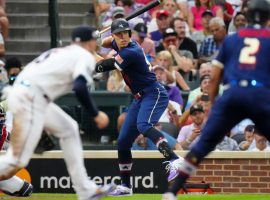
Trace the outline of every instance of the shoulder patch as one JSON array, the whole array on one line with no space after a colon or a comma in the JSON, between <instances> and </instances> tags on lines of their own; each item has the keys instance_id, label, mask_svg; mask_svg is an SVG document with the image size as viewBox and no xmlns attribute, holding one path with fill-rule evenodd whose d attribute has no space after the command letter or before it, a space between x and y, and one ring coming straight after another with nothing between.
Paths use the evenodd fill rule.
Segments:
<instances>
[{"instance_id":1,"label":"shoulder patch","mask_svg":"<svg viewBox=\"0 0 270 200\"><path fill-rule=\"evenodd\" d=\"M115 58L116 61L120 64L124 61L120 55L118 54Z\"/></svg>"}]
</instances>

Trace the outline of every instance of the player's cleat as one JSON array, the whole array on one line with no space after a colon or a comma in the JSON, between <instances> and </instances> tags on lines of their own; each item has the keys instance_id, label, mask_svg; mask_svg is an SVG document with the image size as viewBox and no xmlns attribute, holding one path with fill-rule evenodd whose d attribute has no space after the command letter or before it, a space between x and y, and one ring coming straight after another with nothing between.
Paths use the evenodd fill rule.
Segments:
<instances>
[{"instance_id":1,"label":"player's cleat","mask_svg":"<svg viewBox=\"0 0 270 200\"><path fill-rule=\"evenodd\" d=\"M112 196L129 196L133 195L133 192L132 188L127 187L123 185L118 185L115 190L110 193L109 195Z\"/></svg>"},{"instance_id":2,"label":"player's cleat","mask_svg":"<svg viewBox=\"0 0 270 200\"><path fill-rule=\"evenodd\" d=\"M197 167L192 164L184 159L183 157L179 157L179 158L172 161L167 161L165 162L169 162L166 167L167 172L169 172L168 181L169 182L170 182L176 178L179 174L180 171L185 174L189 176L195 173L197 169Z\"/></svg>"},{"instance_id":3,"label":"player's cleat","mask_svg":"<svg viewBox=\"0 0 270 200\"><path fill-rule=\"evenodd\" d=\"M94 194L90 196L89 200L97 200L105 196L110 195L108 194L115 190L116 186L117 185L111 184L106 184L108 185L104 185L96 189L95 193Z\"/></svg>"},{"instance_id":4,"label":"player's cleat","mask_svg":"<svg viewBox=\"0 0 270 200\"><path fill-rule=\"evenodd\" d=\"M167 192L168 193L164 193L162 197L162 200L177 200L177 198L173 193Z\"/></svg>"},{"instance_id":5,"label":"player's cleat","mask_svg":"<svg viewBox=\"0 0 270 200\"><path fill-rule=\"evenodd\" d=\"M180 157L179 158L171 161L167 161L163 163L168 163L165 168L167 170L167 174L168 172L169 174L167 179L169 183L170 182L176 178L179 174L179 169L182 162L183 164L184 158Z\"/></svg>"},{"instance_id":6,"label":"player's cleat","mask_svg":"<svg viewBox=\"0 0 270 200\"><path fill-rule=\"evenodd\" d=\"M19 191L12 193L5 191L2 192L11 196L23 197L27 197L31 195L33 191L33 188L32 184L28 183L29 182L24 181L24 183L22 187Z\"/></svg>"}]
</instances>

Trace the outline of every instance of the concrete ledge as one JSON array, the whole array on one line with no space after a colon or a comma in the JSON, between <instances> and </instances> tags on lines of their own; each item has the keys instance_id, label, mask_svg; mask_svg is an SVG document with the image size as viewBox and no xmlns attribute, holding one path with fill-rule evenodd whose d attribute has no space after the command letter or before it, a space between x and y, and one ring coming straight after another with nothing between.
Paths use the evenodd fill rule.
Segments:
<instances>
[{"instance_id":1,"label":"concrete ledge","mask_svg":"<svg viewBox=\"0 0 270 200\"><path fill-rule=\"evenodd\" d=\"M220 151L216 152L213 152L206 158L211 159L270 159L270 152L252 152L232 151ZM84 158L89 159L93 158L94 159L112 159L117 158L117 151L105 150L106 151L101 150L99 151L84 151ZM132 151L133 158L140 158L144 159L151 158L163 158L163 156L157 151ZM49 151L39 155L35 154L32 158L39 159L50 159L54 158L56 159L63 158L63 154L62 151ZM174 151L180 156L184 156L187 152L188 151Z\"/></svg>"}]
</instances>

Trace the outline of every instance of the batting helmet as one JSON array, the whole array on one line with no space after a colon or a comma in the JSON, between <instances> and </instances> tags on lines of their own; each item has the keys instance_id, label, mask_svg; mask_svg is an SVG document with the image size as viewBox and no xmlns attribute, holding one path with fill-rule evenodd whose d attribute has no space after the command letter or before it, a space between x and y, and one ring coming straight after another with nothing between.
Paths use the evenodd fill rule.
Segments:
<instances>
[{"instance_id":1,"label":"batting helmet","mask_svg":"<svg viewBox=\"0 0 270 200\"><path fill-rule=\"evenodd\" d=\"M270 18L270 4L268 0L258 0L260 1L254 0L250 0L248 3L247 17L249 22L252 24L259 24L264 25Z\"/></svg>"},{"instance_id":2,"label":"batting helmet","mask_svg":"<svg viewBox=\"0 0 270 200\"><path fill-rule=\"evenodd\" d=\"M129 32L131 36L131 30L129 26L129 24L125 19L121 18L114 20L111 25L111 33L115 33L113 34L125 31L129 31Z\"/></svg>"}]
</instances>

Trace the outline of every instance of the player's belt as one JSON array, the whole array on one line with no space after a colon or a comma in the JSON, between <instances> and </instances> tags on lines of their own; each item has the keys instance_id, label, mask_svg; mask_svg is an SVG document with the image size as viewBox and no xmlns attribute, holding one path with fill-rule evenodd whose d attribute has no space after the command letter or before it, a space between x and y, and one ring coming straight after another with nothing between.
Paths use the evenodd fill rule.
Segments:
<instances>
[{"instance_id":1,"label":"player's belt","mask_svg":"<svg viewBox=\"0 0 270 200\"><path fill-rule=\"evenodd\" d=\"M231 87L237 86L240 87L264 87L266 86L262 83L258 81L253 79L254 80L250 80L243 79L239 80L235 80L231 81L227 84L224 85L224 90L226 90L230 88Z\"/></svg>"}]
</instances>

